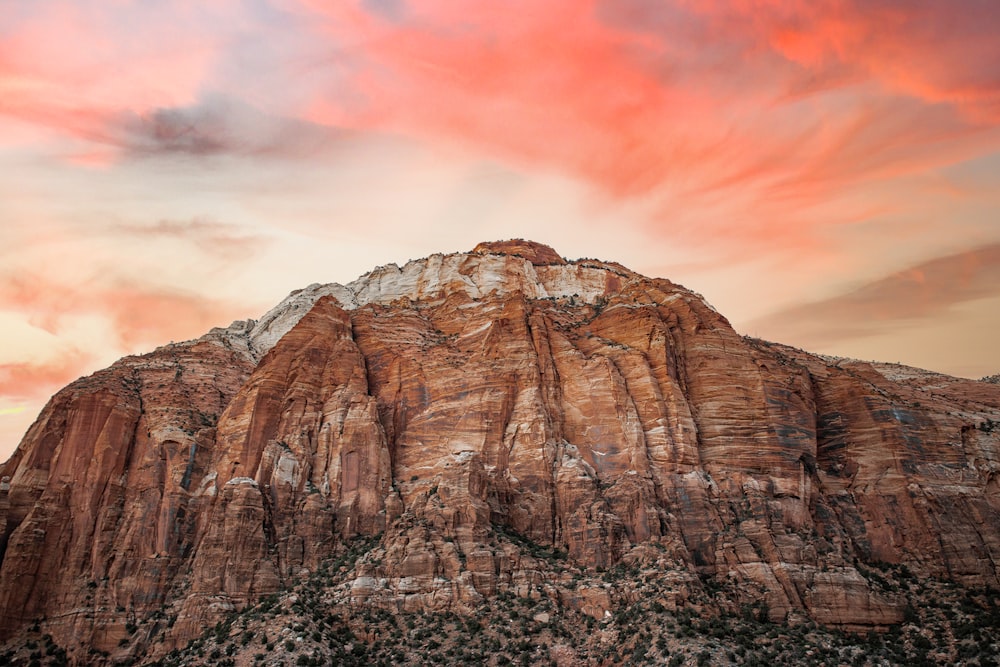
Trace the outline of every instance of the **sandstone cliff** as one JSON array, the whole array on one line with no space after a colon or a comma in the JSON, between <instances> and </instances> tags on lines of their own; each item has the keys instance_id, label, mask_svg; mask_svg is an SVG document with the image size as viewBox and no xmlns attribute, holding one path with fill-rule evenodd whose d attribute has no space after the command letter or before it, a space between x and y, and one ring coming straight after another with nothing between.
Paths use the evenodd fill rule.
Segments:
<instances>
[{"instance_id":1,"label":"sandstone cliff","mask_svg":"<svg viewBox=\"0 0 1000 667\"><path fill-rule=\"evenodd\" d=\"M597 573L624 564L667 582L659 595L671 609L693 604L692 591L724 585L731 605L762 602L772 620L802 618L849 629L886 627L903 619L904 599L872 583L870 567L903 563L913 575L951 580L963 586L1000 586L1000 386L901 367L827 358L741 336L700 296L668 281L640 276L614 263L565 260L549 247L519 241L481 244L473 251L380 267L347 285L314 285L294 293L258 321L239 322L199 339L130 358L67 387L51 400L0 473L0 634L11 638L36 621L74 656L158 655L195 637L230 611L288 587L335 555L355 536L378 536L378 557L350 571L350 603L405 610L468 610L500 592L543 590L560 604L598 618L636 597L628 586L575 588L531 551L563 554L579 573Z\"/></svg>"}]
</instances>

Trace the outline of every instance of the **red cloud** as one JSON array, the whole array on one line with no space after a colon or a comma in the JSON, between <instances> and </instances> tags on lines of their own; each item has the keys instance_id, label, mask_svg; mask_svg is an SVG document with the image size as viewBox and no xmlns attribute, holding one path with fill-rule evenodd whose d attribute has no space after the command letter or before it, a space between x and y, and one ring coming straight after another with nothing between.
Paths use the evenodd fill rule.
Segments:
<instances>
[{"instance_id":1,"label":"red cloud","mask_svg":"<svg viewBox=\"0 0 1000 667\"><path fill-rule=\"evenodd\" d=\"M76 378L95 370L100 360L132 353L141 353L172 340L185 340L199 336L214 326L223 326L235 319L246 316L246 310L237 305L138 283L105 285L98 282L73 285L53 282L38 274L0 277L0 310L23 313L35 325L45 329L59 337L59 352L47 361L0 364L0 398L10 403L26 403L28 412L36 412L45 399ZM109 329L115 332L115 338L107 341L102 349L81 351L67 331L74 317L97 317L109 320ZM20 435L20 426L11 431L6 422L0 428L0 436L12 438ZM6 455L5 443L0 442L0 459ZM173 233L169 226L163 233Z\"/></svg>"},{"instance_id":2,"label":"red cloud","mask_svg":"<svg viewBox=\"0 0 1000 667\"><path fill-rule=\"evenodd\" d=\"M15 10L0 33L0 80L5 81L0 112L57 129L77 138L138 154L178 152L200 156L218 152L269 153L291 144L293 154L317 143L316 130L253 111L260 79L287 82L281 112L340 126L398 131L435 141L461 142L504 159L566 171L617 196L711 197L736 190L766 199L775 185L785 190L842 187L845 171L856 181L963 160L973 150L970 125L995 127L1000 120L1000 39L1000 11L989 1L955 5L927 0L769 0L610 0L488 3L426 2L379 12L362 3L299 0L299 14L280 23L245 10L127 5L112 16L67 2ZM79 162L106 162L108 153L83 149L72 154ZM914 132L893 132L893 122L901 105ZM125 33L136 25L148 26L139 40ZM236 101L219 106L215 90ZM295 29L294 45L281 30ZM941 147L956 137L966 145Z\"/></svg>"},{"instance_id":3,"label":"red cloud","mask_svg":"<svg viewBox=\"0 0 1000 667\"><path fill-rule=\"evenodd\" d=\"M15 402L26 401L37 401L52 395L56 391L87 371L94 361L93 357L78 351L74 351L51 361L40 363L24 363L0 364L0 397L11 399Z\"/></svg>"},{"instance_id":4,"label":"red cloud","mask_svg":"<svg viewBox=\"0 0 1000 667\"><path fill-rule=\"evenodd\" d=\"M664 201L660 220L672 220L678 210L702 211L701 219L715 226L737 214L745 223L734 227L743 236L769 244L776 234L804 234L819 221L803 209L842 195L846 189L953 164L996 148L998 75L993 64L1000 61L999 12L980 2L967 13L944 3L807 1L654 2L650 0L486 4L422 3L391 17L341 3L303 2L334 45L351 45L344 59L353 75L348 84L318 94L308 113L316 120L365 128L387 128L434 140L464 143L513 161L565 171L618 197L650 197ZM857 217L858 211L840 211L842 219Z\"/></svg>"},{"instance_id":5,"label":"red cloud","mask_svg":"<svg viewBox=\"0 0 1000 667\"><path fill-rule=\"evenodd\" d=\"M60 333L69 317L92 314L109 319L118 339L112 346L126 352L139 352L145 347L197 337L215 326L223 326L238 318L246 316L246 308L205 297L139 283L127 284L119 282L108 285L95 281L88 284L71 285L54 283L37 274L21 274L0 279L0 308L25 313L32 324L55 334Z\"/></svg>"},{"instance_id":6,"label":"red cloud","mask_svg":"<svg viewBox=\"0 0 1000 667\"><path fill-rule=\"evenodd\" d=\"M992 125L1000 121L1000 78L995 65L1000 59L1000 43L996 38L1000 22L1000 8L991 2L943 3L926 0L871 3L856 1L801 4L792 17L768 21L770 43L785 56L809 69L822 71L838 63L848 64L865 72L887 88L934 103L942 102L954 105L975 122Z\"/></svg>"},{"instance_id":7,"label":"red cloud","mask_svg":"<svg viewBox=\"0 0 1000 667\"><path fill-rule=\"evenodd\" d=\"M645 191L703 156L698 142L685 140L678 128L687 123L694 136L702 131L713 100L691 87L667 85L639 67L629 57L630 39L598 22L591 5L575 1L470 7L435 4L406 23L394 23L377 16L338 7L327 16L334 41L345 40L348 29L361 49L353 85L368 104L360 116L342 108L338 98L321 97L313 113L321 120L400 128L408 132L489 146L508 159L546 162L568 168L622 196Z\"/></svg>"},{"instance_id":8,"label":"red cloud","mask_svg":"<svg viewBox=\"0 0 1000 667\"><path fill-rule=\"evenodd\" d=\"M371 7L372 3L299 0L259 14L260 8L210 4L126 4L116 13L88 10L75 3L21 3L0 28L0 113L51 128L77 139L68 154L79 163L101 164L116 156L177 154L197 158L218 154L303 156L332 134L301 120L339 127L400 133L431 143L458 144L494 159L567 174L614 197L652 200L660 226L689 211L688 228L708 224L717 237L726 224L745 241L809 236L809 229L830 220L856 218L860 213L843 208L823 217L806 211L859 186L948 165L997 148L1000 101L1000 17L995 2L970 2L957 5L927 0L609 0L485 3L439 1ZM132 33L138 24L147 28L139 40Z\"/></svg>"},{"instance_id":9,"label":"red cloud","mask_svg":"<svg viewBox=\"0 0 1000 667\"><path fill-rule=\"evenodd\" d=\"M244 261L253 256L265 243L265 238L235 226L205 218L198 218L190 220L161 220L154 225L118 224L109 226L106 232L113 236L124 235L135 237L145 243L154 243L160 240L173 240L187 243L208 255L227 261Z\"/></svg>"}]
</instances>

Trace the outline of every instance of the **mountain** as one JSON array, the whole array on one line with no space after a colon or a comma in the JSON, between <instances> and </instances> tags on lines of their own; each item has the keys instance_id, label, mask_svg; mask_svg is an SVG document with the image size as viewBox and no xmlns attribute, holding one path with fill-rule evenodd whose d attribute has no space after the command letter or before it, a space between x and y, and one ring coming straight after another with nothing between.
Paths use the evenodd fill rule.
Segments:
<instances>
[{"instance_id":1,"label":"mountain","mask_svg":"<svg viewBox=\"0 0 1000 667\"><path fill-rule=\"evenodd\" d=\"M10 658L30 655L87 664L168 661L216 640L232 664L254 664L266 643L248 630L275 613L347 614L338 645L362 656L382 615L410 619L445 613L462 633L499 601L527 600L546 609L530 617L562 648L547 657L557 664L602 664L595 652L558 639L556 619L577 619L579 627L617 628L614 642L639 650L620 635L639 611L704 620L750 613L760 623L862 633L920 626L922 590L973 601L944 620L951 659L962 649L958 620L994 612L1000 562L1000 386L899 366L830 358L739 335L701 296L667 280L646 278L614 263L585 259L567 262L548 246L521 240L480 244L474 250L379 267L350 284L311 285L292 294L264 316L129 358L67 386L52 398L0 472L0 630ZM305 624L264 656L332 632L328 622L311 634ZM670 650L646 639L646 656L657 661ZM606 641L594 630L578 641Z\"/></svg>"}]
</instances>

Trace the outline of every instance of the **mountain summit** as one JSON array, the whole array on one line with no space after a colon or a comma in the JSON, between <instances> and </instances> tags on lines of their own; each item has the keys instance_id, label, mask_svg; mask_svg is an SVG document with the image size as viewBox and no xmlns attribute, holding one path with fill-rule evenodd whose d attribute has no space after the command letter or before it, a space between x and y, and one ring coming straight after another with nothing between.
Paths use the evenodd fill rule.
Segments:
<instances>
[{"instance_id":1,"label":"mountain summit","mask_svg":"<svg viewBox=\"0 0 1000 667\"><path fill-rule=\"evenodd\" d=\"M162 659L213 627L223 643L238 611L250 649L290 652L248 629L276 604L306 615L305 603L375 615L447 613L472 620L493 600L523 599L546 609L526 615L560 647L555 618L570 618L620 629L630 608L705 618L752 608L762 623L805 623L854 631L883 630L911 620L916 588L898 585L905 578L972 590L1000 585L1000 387L899 366L827 358L739 335L701 296L666 280L646 278L611 262L564 259L548 246L521 240L479 244L473 252L440 255L376 269L348 284L316 284L292 293L266 315L131 358L70 384L51 399L0 474L0 634L12 644L40 633L79 663ZM363 624L353 624L341 646L372 646ZM563 664L595 662L566 639ZM320 580L315 596L294 587ZM305 630L285 642L312 642Z\"/></svg>"}]
</instances>

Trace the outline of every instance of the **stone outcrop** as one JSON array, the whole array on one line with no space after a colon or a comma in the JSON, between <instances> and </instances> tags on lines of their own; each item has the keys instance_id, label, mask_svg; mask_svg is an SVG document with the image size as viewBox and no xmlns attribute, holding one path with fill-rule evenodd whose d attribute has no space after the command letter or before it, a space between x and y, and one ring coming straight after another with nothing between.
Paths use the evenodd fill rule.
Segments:
<instances>
[{"instance_id":1,"label":"stone outcrop","mask_svg":"<svg viewBox=\"0 0 1000 667\"><path fill-rule=\"evenodd\" d=\"M514 241L481 244L473 251L380 267L349 285L314 285L293 294L262 318L211 331L203 339L127 359L55 395L0 473L0 630L7 638L38 618L61 644L113 652L135 619L173 616L149 631L164 650L188 641L227 612L284 588L338 552L354 536L379 536L383 557L358 569L350 590L354 602L408 610L471 608L502 589L520 594L546 589L567 605L599 618L629 592L565 588L532 549L564 554L575 566L596 572L631 563L672 583L671 607L686 605L691 588L711 580L731 587L734 604L763 601L772 619L802 617L844 628L882 627L901 620L902 604L870 580L870 567L903 563L914 575L946 578L968 586L1000 586L1000 387L902 367L827 358L741 336L698 295L666 280L645 278L613 263L565 260L541 244Z\"/></svg>"},{"instance_id":2,"label":"stone outcrop","mask_svg":"<svg viewBox=\"0 0 1000 667\"><path fill-rule=\"evenodd\" d=\"M521 239L495 242L481 242L473 250L473 254L488 254L511 255L524 258L534 265L562 265L568 262L549 246Z\"/></svg>"},{"instance_id":3,"label":"stone outcrop","mask_svg":"<svg viewBox=\"0 0 1000 667\"><path fill-rule=\"evenodd\" d=\"M203 515L211 506L211 498L200 492L214 447L216 421L253 368L242 355L217 342L199 341L164 347L146 356L125 358L108 369L73 383L52 398L2 471L5 486L0 491L0 549L0 626L7 635L29 622L45 618L52 634L64 638L64 645L114 646L125 633L125 625L140 615L165 603L171 597L171 585L187 567L198 540Z\"/></svg>"}]
</instances>

